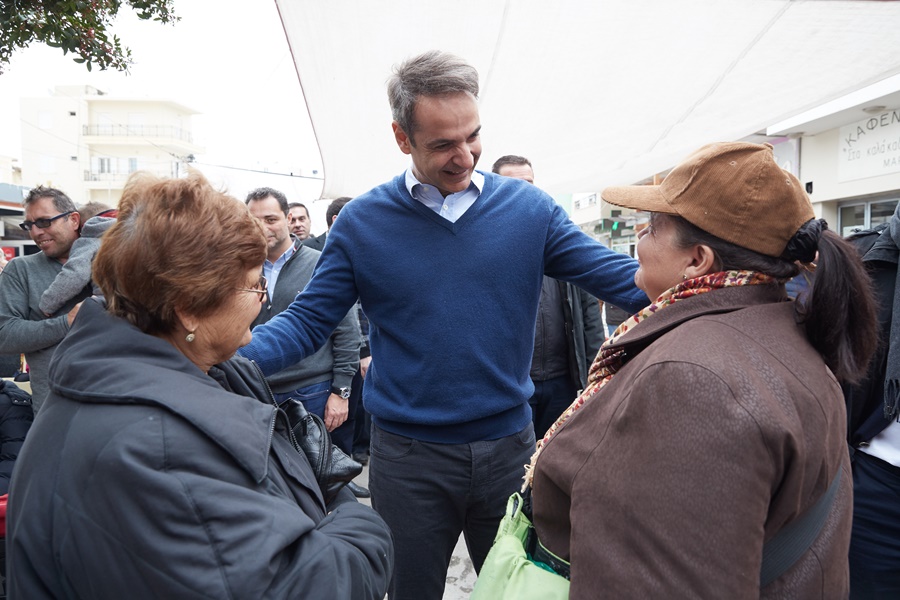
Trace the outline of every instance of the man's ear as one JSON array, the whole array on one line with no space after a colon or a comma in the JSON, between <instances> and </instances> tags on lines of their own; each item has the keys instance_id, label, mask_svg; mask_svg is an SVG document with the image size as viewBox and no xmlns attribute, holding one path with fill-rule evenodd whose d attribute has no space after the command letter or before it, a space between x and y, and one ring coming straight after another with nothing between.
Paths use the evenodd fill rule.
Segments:
<instances>
[{"instance_id":1,"label":"man's ear","mask_svg":"<svg viewBox=\"0 0 900 600\"><path fill-rule=\"evenodd\" d=\"M397 145L404 154L410 154L412 145L409 137L396 121L392 121L392 127Z\"/></svg>"}]
</instances>

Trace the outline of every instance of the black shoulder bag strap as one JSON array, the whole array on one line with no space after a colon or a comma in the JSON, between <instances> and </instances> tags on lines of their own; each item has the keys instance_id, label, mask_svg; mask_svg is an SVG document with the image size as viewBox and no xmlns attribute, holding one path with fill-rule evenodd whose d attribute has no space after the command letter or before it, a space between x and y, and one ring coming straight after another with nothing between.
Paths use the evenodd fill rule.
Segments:
<instances>
[{"instance_id":1,"label":"black shoulder bag strap","mask_svg":"<svg viewBox=\"0 0 900 600\"><path fill-rule=\"evenodd\" d=\"M760 578L760 589L764 588L777 579L793 566L807 550L819 535L832 506L841 479L841 471L840 467L828 489L818 501L797 519L783 527L773 538L764 544Z\"/></svg>"}]
</instances>

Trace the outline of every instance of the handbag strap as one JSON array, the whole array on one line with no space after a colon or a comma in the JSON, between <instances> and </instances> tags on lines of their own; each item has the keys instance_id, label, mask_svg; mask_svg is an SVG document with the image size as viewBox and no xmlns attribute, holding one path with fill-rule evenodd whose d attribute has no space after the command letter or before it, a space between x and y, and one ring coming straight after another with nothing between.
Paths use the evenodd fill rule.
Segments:
<instances>
[{"instance_id":1,"label":"handbag strap","mask_svg":"<svg viewBox=\"0 0 900 600\"><path fill-rule=\"evenodd\" d=\"M773 538L764 544L760 577L760 589L764 588L777 579L795 564L818 536L831 509L841 477L840 467L828 489L813 506L797 519L783 527Z\"/></svg>"},{"instance_id":2,"label":"handbag strap","mask_svg":"<svg viewBox=\"0 0 900 600\"><path fill-rule=\"evenodd\" d=\"M523 544L527 557L537 565L566 579L570 580L570 563L547 550L540 541L533 523L532 489L530 485L518 496L521 500L521 513L529 521L529 529Z\"/></svg>"}]
</instances>

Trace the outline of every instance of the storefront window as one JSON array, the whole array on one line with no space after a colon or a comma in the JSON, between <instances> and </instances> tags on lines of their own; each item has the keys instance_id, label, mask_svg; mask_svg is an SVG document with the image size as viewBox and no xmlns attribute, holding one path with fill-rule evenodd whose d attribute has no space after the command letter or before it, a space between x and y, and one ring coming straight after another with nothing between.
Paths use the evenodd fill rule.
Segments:
<instances>
[{"instance_id":1,"label":"storefront window","mask_svg":"<svg viewBox=\"0 0 900 600\"><path fill-rule=\"evenodd\" d=\"M889 201L872 202L870 205L870 211L871 215L870 220L870 227L874 227L880 224L889 222L894 214L898 201L896 200L887 200Z\"/></svg>"},{"instance_id":2,"label":"storefront window","mask_svg":"<svg viewBox=\"0 0 900 600\"><path fill-rule=\"evenodd\" d=\"M839 209L840 217L840 229L841 235L845 237L852 234L856 230L861 230L866 228L866 204L860 204L856 205L844 206Z\"/></svg>"},{"instance_id":3,"label":"storefront window","mask_svg":"<svg viewBox=\"0 0 900 600\"><path fill-rule=\"evenodd\" d=\"M24 219L24 215L19 211L12 209L0 208L0 246L8 259L28 252L32 247L36 252L37 248L30 239L28 233L21 229L19 225Z\"/></svg>"},{"instance_id":4,"label":"storefront window","mask_svg":"<svg viewBox=\"0 0 900 600\"><path fill-rule=\"evenodd\" d=\"M857 231L873 228L881 224L889 222L892 218L898 204L898 198L875 200L867 202L859 202L839 207L839 230L842 236L848 236Z\"/></svg>"}]
</instances>

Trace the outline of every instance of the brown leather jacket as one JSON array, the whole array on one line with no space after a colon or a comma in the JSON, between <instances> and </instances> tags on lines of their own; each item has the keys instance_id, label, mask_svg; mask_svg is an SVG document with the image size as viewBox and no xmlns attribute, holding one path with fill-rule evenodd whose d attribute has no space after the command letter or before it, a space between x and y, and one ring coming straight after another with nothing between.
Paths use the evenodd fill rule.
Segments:
<instances>
[{"instance_id":1,"label":"brown leather jacket","mask_svg":"<svg viewBox=\"0 0 900 600\"><path fill-rule=\"evenodd\" d=\"M796 324L782 287L758 285L721 289L673 304L631 330L616 343L626 349L628 362L599 393L565 423L547 445L536 466L534 486L534 521L541 540L550 551L571 561L571 598L846 598L849 591L847 555L852 517L852 489L843 398L839 384ZM762 591L759 584L762 545L824 494L838 469L842 469L841 485L821 534L796 565Z\"/></svg>"}]
</instances>

